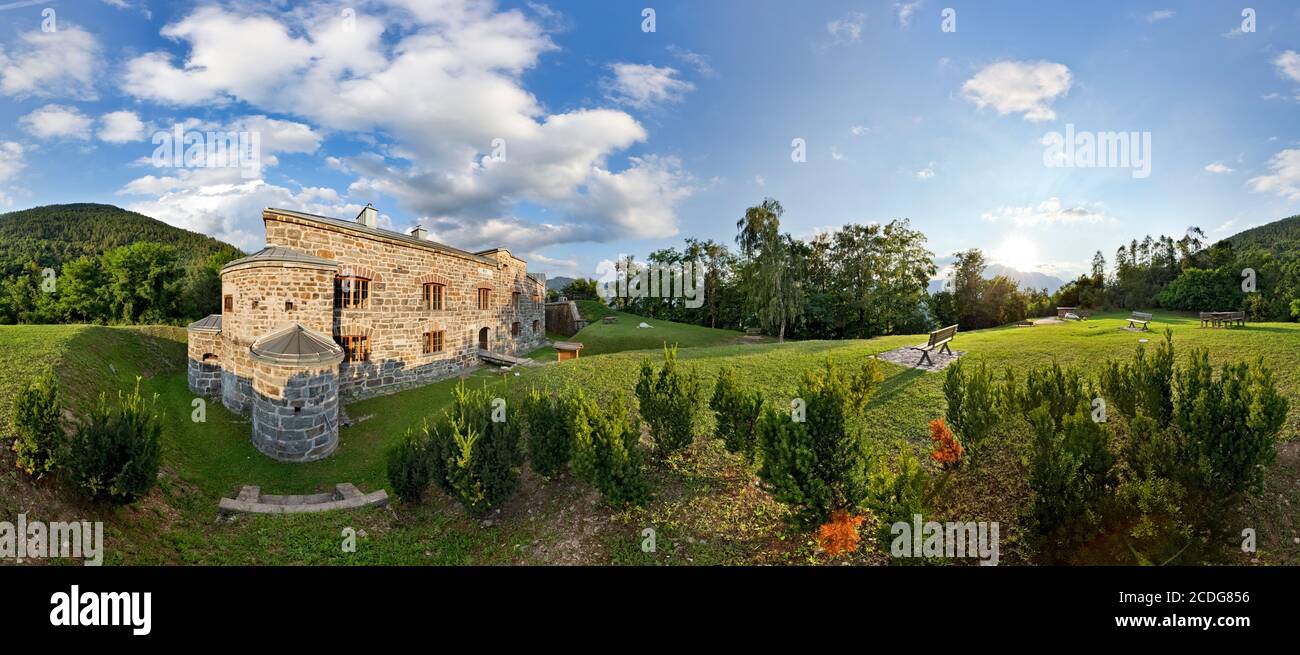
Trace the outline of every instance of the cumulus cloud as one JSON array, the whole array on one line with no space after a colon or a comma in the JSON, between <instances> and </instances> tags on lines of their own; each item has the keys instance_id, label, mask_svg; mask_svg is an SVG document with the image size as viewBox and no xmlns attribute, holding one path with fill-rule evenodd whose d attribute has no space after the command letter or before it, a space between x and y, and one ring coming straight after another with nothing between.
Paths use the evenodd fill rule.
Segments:
<instances>
[{"instance_id":1,"label":"cumulus cloud","mask_svg":"<svg viewBox=\"0 0 1300 655\"><path fill-rule=\"evenodd\" d=\"M1281 75L1293 81L1300 82L1300 54L1292 50L1287 50L1275 58L1273 62Z\"/></svg>"},{"instance_id":2,"label":"cumulus cloud","mask_svg":"<svg viewBox=\"0 0 1300 655\"><path fill-rule=\"evenodd\" d=\"M1077 205L1066 208L1058 198L1052 197L1035 205L1021 206L1003 206L992 212L987 212L982 215L983 220L991 222L1011 222L1018 226L1027 226L1061 224L1080 224L1115 223L1116 219L1101 211L1100 205Z\"/></svg>"},{"instance_id":3,"label":"cumulus cloud","mask_svg":"<svg viewBox=\"0 0 1300 655\"><path fill-rule=\"evenodd\" d=\"M1233 172L1234 169L1220 162L1214 162L1203 167L1205 171L1215 174L1225 174Z\"/></svg>"},{"instance_id":4,"label":"cumulus cloud","mask_svg":"<svg viewBox=\"0 0 1300 655\"><path fill-rule=\"evenodd\" d=\"M935 176L935 172L933 168L934 164L932 161L930 164L925 167L915 172L915 178L922 180L926 180Z\"/></svg>"},{"instance_id":5,"label":"cumulus cloud","mask_svg":"<svg viewBox=\"0 0 1300 655\"><path fill-rule=\"evenodd\" d=\"M0 182L5 182L12 178L25 167L26 163L24 158L25 150L23 146L16 142L0 142Z\"/></svg>"},{"instance_id":6,"label":"cumulus cloud","mask_svg":"<svg viewBox=\"0 0 1300 655\"><path fill-rule=\"evenodd\" d=\"M831 45L842 45L859 41L866 18L862 12L850 12L843 18L827 22L826 28L831 37Z\"/></svg>"},{"instance_id":7,"label":"cumulus cloud","mask_svg":"<svg viewBox=\"0 0 1300 655\"><path fill-rule=\"evenodd\" d=\"M85 140L90 138L90 129L93 121L74 107L52 104L48 104L20 118L20 122L27 131L38 138L60 138Z\"/></svg>"},{"instance_id":8,"label":"cumulus cloud","mask_svg":"<svg viewBox=\"0 0 1300 655\"><path fill-rule=\"evenodd\" d=\"M1291 200L1300 200L1300 149L1285 149L1275 154L1270 161L1269 168L1273 172L1269 175L1258 176L1249 180L1248 184L1253 191L1273 193Z\"/></svg>"},{"instance_id":9,"label":"cumulus cloud","mask_svg":"<svg viewBox=\"0 0 1300 655\"><path fill-rule=\"evenodd\" d=\"M917 0L910 2L897 2L893 5L897 15L899 26L904 29L908 28L915 12L922 3L922 0Z\"/></svg>"},{"instance_id":10,"label":"cumulus cloud","mask_svg":"<svg viewBox=\"0 0 1300 655\"><path fill-rule=\"evenodd\" d=\"M18 45L7 52L0 48L0 94L19 97L55 98L60 97L78 100L95 100L97 96L93 80L101 67L101 48L93 35L76 26L67 26L53 32L33 31L20 34Z\"/></svg>"},{"instance_id":11,"label":"cumulus cloud","mask_svg":"<svg viewBox=\"0 0 1300 655\"><path fill-rule=\"evenodd\" d=\"M1001 115L1020 112L1026 121L1037 122L1053 120L1057 117L1050 105L1058 98L1066 94L1072 85L1072 74L1068 67L1062 64L1044 60L1036 62L1004 61L988 65L962 85L963 96L980 108L991 107Z\"/></svg>"},{"instance_id":12,"label":"cumulus cloud","mask_svg":"<svg viewBox=\"0 0 1300 655\"><path fill-rule=\"evenodd\" d=\"M1150 12L1144 16L1144 20L1149 23L1153 23L1173 18L1176 12L1173 10L1167 9L1163 9Z\"/></svg>"},{"instance_id":13,"label":"cumulus cloud","mask_svg":"<svg viewBox=\"0 0 1300 655\"><path fill-rule=\"evenodd\" d=\"M118 144L143 140L146 129L145 125L135 112L122 110L108 113L101 116L100 121L101 126L97 133L98 138L106 142Z\"/></svg>"},{"instance_id":14,"label":"cumulus cloud","mask_svg":"<svg viewBox=\"0 0 1300 655\"><path fill-rule=\"evenodd\" d=\"M708 56L693 52L675 45L670 45L666 48L675 58L694 69L699 74L705 77L711 77L715 76L715 72L711 64Z\"/></svg>"},{"instance_id":15,"label":"cumulus cloud","mask_svg":"<svg viewBox=\"0 0 1300 655\"><path fill-rule=\"evenodd\" d=\"M140 99L185 106L239 101L267 113L300 119L322 133L349 133L377 144L370 153L328 159L331 167L355 176L347 196L368 200L387 193L407 211L441 223L445 234L502 239L492 246L607 238L625 233L628 214L676 230L675 203L694 189L679 165L648 156L614 167L607 162L612 155L648 138L644 127L622 110L599 108L550 113L523 85L522 76L554 45L536 22L521 10L500 10L484 0L444 0L434 3L393 0L357 14L353 31L341 30L337 13L328 7L304 8L278 17L210 6L197 9L162 29L181 46L181 56L161 51L142 54L126 63L124 91ZM652 67L624 90L631 103L670 102L692 87L667 70ZM532 202L564 213L566 218L550 226L512 218L517 202ZM670 188L651 194L634 193L649 179ZM386 27L398 23L406 26L394 40L384 38ZM625 214L599 212L612 203ZM248 229L257 227L254 213Z\"/></svg>"},{"instance_id":16,"label":"cumulus cloud","mask_svg":"<svg viewBox=\"0 0 1300 655\"><path fill-rule=\"evenodd\" d=\"M678 71L670 67L659 67L647 64L615 63L609 66L614 76L603 81L609 99L618 103L641 109L663 104L680 102L686 94L694 89L694 84L676 78Z\"/></svg>"}]
</instances>

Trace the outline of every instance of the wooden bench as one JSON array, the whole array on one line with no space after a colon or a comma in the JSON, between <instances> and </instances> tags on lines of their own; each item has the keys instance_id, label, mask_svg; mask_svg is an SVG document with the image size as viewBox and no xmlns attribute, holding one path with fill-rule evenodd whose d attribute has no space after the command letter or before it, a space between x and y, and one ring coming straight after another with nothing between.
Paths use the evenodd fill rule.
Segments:
<instances>
[{"instance_id":1,"label":"wooden bench","mask_svg":"<svg viewBox=\"0 0 1300 655\"><path fill-rule=\"evenodd\" d=\"M913 350L917 350L922 352L921 360L918 361L917 366L924 364L934 365L929 356L932 351L939 347L941 353L953 354L948 344L954 337L958 329L958 325L952 325L929 333L929 337L926 344L909 347Z\"/></svg>"},{"instance_id":2,"label":"wooden bench","mask_svg":"<svg viewBox=\"0 0 1300 655\"><path fill-rule=\"evenodd\" d=\"M1230 325L1235 324L1245 327L1246 322L1246 314L1243 310L1238 312L1229 312L1226 317L1220 320Z\"/></svg>"},{"instance_id":3,"label":"wooden bench","mask_svg":"<svg viewBox=\"0 0 1300 655\"><path fill-rule=\"evenodd\" d=\"M1212 327L1217 326L1220 320L1218 314L1215 312L1199 312L1200 327L1204 328L1208 325Z\"/></svg>"},{"instance_id":4,"label":"wooden bench","mask_svg":"<svg viewBox=\"0 0 1300 655\"><path fill-rule=\"evenodd\" d=\"M1153 315L1149 313L1138 312L1134 311L1128 319L1128 327L1139 327L1144 331L1148 330L1148 325L1153 319Z\"/></svg>"},{"instance_id":5,"label":"wooden bench","mask_svg":"<svg viewBox=\"0 0 1300 655\"><path fill-rule=\"evenodd\" d=\"M762 328L750 327L745 329L746 336L762 336L763 332Z\"/></svg>"},{"instance_id":6,"label":"wooden bench","mask_svg":"<svg viewBox=\"0 0 1300 655\"><path fill-rule=\"evenodd\" d=\"M557 352L557 361L563 361L580 358L580 351L583 347L583 343L558 341L553 343L553 345Z\"/></svg>"}]
</instances>

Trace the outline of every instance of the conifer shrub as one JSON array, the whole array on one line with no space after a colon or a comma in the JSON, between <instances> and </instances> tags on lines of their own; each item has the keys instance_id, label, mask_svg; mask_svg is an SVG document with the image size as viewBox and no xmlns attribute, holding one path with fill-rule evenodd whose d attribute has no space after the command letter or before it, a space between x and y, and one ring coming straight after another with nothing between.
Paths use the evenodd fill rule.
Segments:
<instances>
[{"instance_id":1,"label":"conifer shrub","mask_svg":"<svg viewBox=\"0 0 1300 655\"><path fill-rule=\"evenodd\" d=\"M119 392L119 401L116 407L110 407L105 395L101 394L97 407L91 412L88 420L80 426L70 448L69 463L75 483L93 499L116 504L127 504L145 495L156 484L160 458L161 417L155 412L157 395L147 401L140 394L141 378L137 377L134 390L128 394Z\"/></svg>"},{"instance_id":2,"label":"conifer shrub","mask_svg":"<svg viewBox=\"0 0 1300 655\"><path fill-rule=\"evenodd\" d=\"M59 384L53 374L48 372L24 383L13 400L12 414L16 437L12 447L16 455L16 466L38 480L55 468L64 442L64 434L60 424L62 409Z\"/></svg>"},{"instance_id":3,"label":"conifer shrub","mask_svg":"<svg viewBox=\"0 0 1300 655\"><path fill-rule=\"evenodd\" d=\"M426 422L419 433L408 429L401 442L391 448L387 454L387 476L390 485L397 496L406 502L418 502L421 498L424 490L433 478L430 444L429 428Z\"/></svg>"},{"instance_id":4,"label":"conifer shrub","mask_svg":"<svg viewBox=\"0 0 1300 655\"><path fill-rule=\"evenodd\" d=\"M873 358L856 374L848 375L828 361L824 369L806 370L799 387L799 398L804 401L803 421L793 415L767 406L759 419L758 436L761 459L758 476L777 500L791 507L793 520L803 526L825 523L836 509L854 514L867 498L870 456L861 431L850 425L850 419L860 416L865 403L874 393L883 379Z\"/></svg>"},{"instance_id":5,"label":"conifer shrub","mask_svg":"<svg viewBox=\"0 0 1300 655\"><path fill-rule=\"evenodd\" d=\"M514 493L519 486L519 467L522 463L520 417L497 402L486 386L476 390L468 390L462 380L455 389L453 402L438 422L433 424L428 443L431 476L443 490L452 495L473 515L482 515Z\"/></svg>"},{"instance_id":6,"label":"conifer shrub","mask_svg":"<svg viewBox=\"0 0 1300 655\"><path fill-rule=\"evenodd\" d=\"M929 512L928 502L932 492L932 480L910 448L905 444L900 444L897 455L891 465L883 463L872 472L870 483L871 493L869 505L874 515L878 518L877 539L879 545L884 552L891 552L891 546L895 537L892 530L893 524L899 522L912 523L915 515L926 516Z\"/></svg>"},{"instance_id":7,"label":"conifer shrub","mask_svg":"<svg viewBox=\"0 0 1300 655\"><path fill-rule=\"evenodd\" d=\"M1001 419L999 397L993 374L984 362L968 366L960 359L948 366L943 388L947 403L946 417L947 423L958 436L973 458L980 446Z\"/></svg>"},{"instance_id":8,"label":"conifer shrub","mask_svg":"<svg viewBox=\"0 0 1300 655\"><path fill-rule=\"evenodd\" d=\"M692 371L685 370L677 361L677 347L664 345L664 364L657 371L647 357L642 361L639 379L635 389L640 406L640 414L649 427L657 455L662 458L685 450L693 442L701 406L701 386L698 376Z\"/></svg>"},{"instance_id":9,"label":"conifer shrub","mask_svg":"<svg viewBox=\"0 0 1300 655\"><path fill-rule=\"evenodd\" d=\"M639 505L648 500L649 494L643 475L641 454L639 448L639 431L629 420L621 404L614 404L604 411L580 389L574 389L566 398L564 406L564 423L573 440L573 468L575 475L596 487L606 502L613 506Z\"/></svg>"},{"instance_id":10,"label":"conifer shrub","mask_svg":"<svg viewBox=\"0 0 1300 655\"><path fill-rule=\"evenodd\" d=\"M533 470L539 474L549 478L559 475L568 467L572 452L572 436L566 428L562 409L550 395L544 394L534 387L524 401L524 409L528 431L527 448Z\"/></svg>"},{"instance_id":11,"label":"conifer shrub","mask_svg":"<svg viewBox=\"0 0 1300 655\"><path fill-rule=\"evenodd\" d=\"M1101 376L1101 383L1106 395L1124 416L1131 417L1140 412L1162 424L1167 424L1172 415L1174 399L1173 388L1174 362L1174 350L1171 330L1166 329L1162 340L1149 355L1144 345L1139 344L1132 359L1128 363L1112 360L1107 362Z\"/></svg>"},{"instance_id":12,"label":"conifer shrub","mask_svg":"<svg viewBox=\"0 0 1300 655\"><path fill-rule=\"evenodd\" d=\"M1045 403L1030 412L1028 418L1033 434L1027 483L1033 493L1032 502L1023 515L1024 524L1045 555L1053 560L1094 533L1101 521L1102 501L1106 498L1112 478L1113 457L1110 451L1110 435L1105 425L1094 421L1082 405L1075 413L1064 417L1058 429Z\"/></svg>"},{"instance_id":13,"label":"conifer shrub","mask_svg":"<svg viewBox=\"0 0 1300 655\"><path fill-rule=\"evenodd\" d=\"M734 368L728 367L722 370L718 377L710 404L716 419L716 435L723 440L724 445L729 452L741 454L751 464L755 458L757 439L757 425L763 405L763 398L760 392L747 393L739 388Z\"/></svg>"}]
</instances>

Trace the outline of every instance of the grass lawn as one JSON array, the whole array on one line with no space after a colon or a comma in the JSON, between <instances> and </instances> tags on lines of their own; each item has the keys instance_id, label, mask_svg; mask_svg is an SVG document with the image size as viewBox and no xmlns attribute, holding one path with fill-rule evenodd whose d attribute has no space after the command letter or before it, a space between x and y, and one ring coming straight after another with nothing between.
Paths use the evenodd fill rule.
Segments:
<instances>
[{"instance_id":1,"label":"grass lawn","mask_svg":"<svg viewBox=\"0 0 1300 655\"><path fill-rule=\"evenodd\" d=\"M817 563L812 534L791 532L782 523L784 509L761 491L739 461L712 440L701 439L686 457L647 467L655 499L647 508L618 512L605 508L591 489L567 476L547 481L525 470L522 491L483 521L466 517L455 503L437 493L422 505L308 516L239 517L232 522L214 522L216 501L244 484L259 484L267 493L300 493L327 489L347 480L368 491L386 486L385 450L426 417L438 415L449 402L453 380L348 405L354 424L342 430L340 450L325 462L281 465L258 453L248 440L249 423L208 401L206 422L191 421L194 398L186 388L183 331L175 328L113 328L90 326L0 326L0 397L10 398L20 379L48 365L59 373L73 411L81 416L99 392L126 388L141 374L146 392L157 393L164 418L164 469L157 492L128 509L86 506L57 479L32 484L12 467L7 449L0 453L0 509L6 516L27 510L33 518L94 517L107 521L109 563L337 563L435 564L468 563ZM1107 358L1128 358L1141 339L1158 340L1160 329L1172 328L1180 360L1193 346L1208 347L1213 364L1265 357L1291 404L1279 461L1270 473L1265 496L1242 507L1248 525L1260 528L1260 562L1300 562L1291 541L1300 529L1300 485L1296 435L1300 433L1300 323L1262 323L1242 329L1200 329L1197 319L1157 313L1152 333L1122 331L1124 314L1114 313L1079 322L959 333L953 345L967 359L1020 370L1055 360L1095 376ZM872 354L923 341L923 336L896 336L869 340L752 343L736 332L653 321L654 329L636 329L641 317L619 313L613 326L595 322L571 339L587 344L581 359L556 364L553 355L533 354L547 365L506 374L484 367L469 382L519 388L535 384L551 390L579 384L607 403L630 402L641 358L659 359L663 341L681 343L680 358L704 377L707 392L722 367L737 367L741 384L762 391L770 402L785 404L794 395L801 370L831 361L855 366ZM887 380L867 409L864 427L874 449L884 457L900 446L928 450L927 420L943 414L942 376L882 362ZM1016 456L1008 450L995 457L983 473L952 483L964 490L937 512L1016 524L1015 511L1026 495ZM339 552L340 531L351 526L363 533L357 554ZM653 555L640 552L640 529L655 526L660 546ZM1003 562L1017 563L1014 527ZM876 563L880 556L865 551L855 562ZM0 408L0 427L5 425L8 406Z\"/></svg>"}]
</instances>

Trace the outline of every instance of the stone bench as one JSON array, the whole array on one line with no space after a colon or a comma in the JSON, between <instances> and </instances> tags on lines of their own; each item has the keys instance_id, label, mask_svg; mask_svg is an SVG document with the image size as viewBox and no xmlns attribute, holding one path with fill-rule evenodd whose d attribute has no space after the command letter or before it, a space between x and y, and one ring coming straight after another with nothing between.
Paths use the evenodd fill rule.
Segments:
<instances>
[{"instance_id":1,"label":"stone bench","mask_svg":"<svg viewBox=\"0 0 1300 655\"><path fill-rule=\"evenodd\" d=\"M387 506L389 500L386 491L380 490L369 493L363 493L351 483L341 483L336 485L334 492L302 495L263 495L258 486L243 486L236 498L222 498L219 503L219 512L224 515L239 513L275 514L322 512L343 509L352 509L370 506L380 507Z\"/></svg>"}]
</instances>

